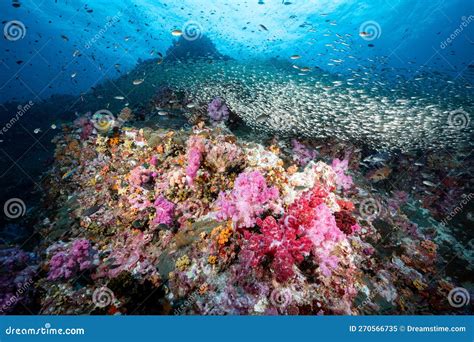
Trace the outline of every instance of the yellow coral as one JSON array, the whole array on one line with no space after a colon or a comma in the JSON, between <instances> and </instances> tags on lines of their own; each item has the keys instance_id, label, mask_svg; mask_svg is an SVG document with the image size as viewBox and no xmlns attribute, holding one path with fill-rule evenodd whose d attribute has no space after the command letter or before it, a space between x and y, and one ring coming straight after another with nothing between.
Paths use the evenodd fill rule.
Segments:
<instances>
[{"instance_id":1,"label":"yellow coral","mask_svg":"<svg viewBox=\"0 0 474 342\"><path fill-rule=\"evenodd\" d=\"M213 255L210 255L208 258L208 262L213 265L216 264L217 260L217 256Z\"/></svg>"},{"instance_id":2,"label":"yellow coral","mask_svg":"<svg viewBox=\"0 0 474 342\"><path fill-rule=\"evenodd\" d=\"M426 289L429 286L421 281L422 280L417 279L413 281L413 285L417 288L418 291L422 291Z\"/></svg>"},{"instance_id":3,"label":"yellow coral","mask_svg":"<svg viewBox=\"0 0 474 342\"><path fill-rule=\"evenodd\" d=\"M229 239L232 234L232 229L230 228L226 228L222 230L221 230L218 238L218 242L221 246L222 245L226 244L229 240Z\"/></svg>"},{"instance_id":4,"label":"yellow coral","mask_svg":"<svg viewBox=\"0 0 474 342\"><path fill-rule=\"evenodd\" d=\"M108 137L106 137L98 136L96 140L96 145L98 146L96 150L100 153L104 153L107 151L107 147Z\"/></svg>"},{"instance_id":5,"label":"yellow coral","mask_svg":"<svg viewBox=\"0 0 474 342\"><path fill-rule=\"evenodd\" d=\"M175 265L177 269L181 271L185 271L189 266L192 263L187 255L183 255L182 257L178 258Z\"/></svg>"},{"instance_id":6,"label":"yellow coral","mask_svg":"<svg viewBox=\"0 0 474 342\"><path fill-rule=\"evenodd\" d=\"M209 285L206 283L205 283L200 286L198 291L200 295L204 295L208 290L209 289Z\"/></svg>"},{"instance_id":7,"label":"yellow coral","mask_svg":"<svg viewBox=\"0 0 474 342\"><path fill-rule=\"evenodd\" d=\"M219 226L215 228L211 231L211 237L214 237L213 238L217 236L217 240L218 244L222 246L226 244L229 240L233 232L232 221L228 221L225 228L223 226Z\"/></svg>"},{"instance_id":8,"label":"yellow coral","mask_svg":"<svg viewBox=\"0 0 474 342\"><path fill-rule=\"evenodd\" d=\"M163 145L159 144L161 145L156 146L156 148L155 148L157 153L162 154L164 153L164 149Z\"/></svg>"},{"instance_id":9,"label":"yellow coral","mask_svg":"<svg viewBox=\"0 0 474 342\"><path fill-rule=\"evenodd\" d=\"M120 140L119 137L114 137L110 139L109 138L108 144L109 142L109 145L113 147L114 146L120 145L119 144Z\"/></svg>"},{"instance_id":10,"label":"yellow coral","mask_svg":"<svg viewBox=\"0 0 474 342\"><path fill-rule=\"evenodd\" d=\"M270 145L269 148L270 151L275 154L279 154L280 152L280 148L276 145Z\"/></svg>"},{"instance_id":11,"label":"yellow coral","mask_svg":"<svg viewBox=\"0 0 474 342\"><path fill-rule=\"evenodd\" d=\"M289 175L293 175L294 174L298 171L298 167L295 165L290 165L292 166L288 167L287 172Z\"/></svg>"}]
</instances>

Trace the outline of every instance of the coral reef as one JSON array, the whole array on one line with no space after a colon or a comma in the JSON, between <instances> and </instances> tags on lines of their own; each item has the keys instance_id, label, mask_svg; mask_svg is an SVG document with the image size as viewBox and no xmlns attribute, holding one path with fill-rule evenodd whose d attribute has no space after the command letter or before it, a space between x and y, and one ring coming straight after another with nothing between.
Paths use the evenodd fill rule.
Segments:
<instances>
[{"instance_id":1,"label":"coral reef","mask_svg":"<svg viewBox=\"0 0 474 342\"><path fill-rule=\"evenodd\" d=\"M6 305L16 295L18 302L27 302L32 295L43 314L126 314L143 313L166 314L250 314L254 315L297 314L360 314L383 313L449 313L454 310L446 303L447 293L456 286L443 267L448 261L439 252L453 246L453 240L446 229L425 217L411 215L421 204L407 191L373 192L373 183L384 184L393 173L368 177L359 169L360 155L354 148L330 143L317 150L296 140L272 138L263 143L234 135L225 124L206 126L202 121L189 129L139 128L126 126L132 115L130 110L123 110L121 124L105 134L94 126L94 120L89 114L64 127L54 141L56 145L55 162L44 182L49 191L44 198L49 204L48 219L37 222L35 229L43 238L36 248L40 261L32 254L13 248L0 251L6 273L15 275L14 279L0 277L4 312L19 311L16 305ZM468 267L471 256L465 248L455 245L457 258ZM110 300L98 306L94 293L100 290L109 294ZM21 296L15 294L25 280L36 279ZM162 98L165 102L174 95L163 90ZM143 306L135 308L136 300L144 300ZM154 300L153 304L146 299L148 294ZM213 108L219 111L223 102Z\"/></svg>"}]
</instances>

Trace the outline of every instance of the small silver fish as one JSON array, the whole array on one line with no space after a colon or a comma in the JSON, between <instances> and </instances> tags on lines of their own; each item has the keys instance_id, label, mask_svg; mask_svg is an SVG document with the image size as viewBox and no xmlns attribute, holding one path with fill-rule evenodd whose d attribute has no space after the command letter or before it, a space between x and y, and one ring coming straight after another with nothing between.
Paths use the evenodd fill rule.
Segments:
<instances>
[{"instance_id":1,"label":"small silver fish","mask_svg":"<svg viewBox=\"0 0 474 342\"><path fill-rule=\"evenodd\" d=\"M423 184L427 186L434 187L438 186L437 185L429 181L423 181Z\"/></svg>"},{"instance_id":2,"label":"small silver fish","mask_svg":"<svg viewBox=\"0 0 474 342\"><path fill-rule=\"evenodd\" d=\"M271 118L269 116L265 114L262 114L260 115L256 118L256 121L259 123L265 122Z\"/></svg>"}]
</instances>

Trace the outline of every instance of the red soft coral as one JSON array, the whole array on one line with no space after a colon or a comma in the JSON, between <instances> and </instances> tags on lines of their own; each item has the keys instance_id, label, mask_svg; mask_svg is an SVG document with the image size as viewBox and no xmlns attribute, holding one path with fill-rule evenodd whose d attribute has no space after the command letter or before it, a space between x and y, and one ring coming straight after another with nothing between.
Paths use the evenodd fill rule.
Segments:
<instances>
[{"instance_id":1,"label":"red soft coral","mask_svg":"<svg viewBox=\"0 0 474 342\"><path fill-rule=\"evenodd\" d=\"M338 228L347 235L349 235L353 233L354 229L353 227L357 225L356 219L353 217L351 215L347 210L343 210L335 213L334 214L336 222Z\"/></svg>"},{"instance_id":2,"label":"red soft coral","mask_svg":"<svg viewBox=\"0 0 474 342\"><path fill-rule=\"evenodd\" d=\"M257 223L261 230L262 234L250 233L246 231L244 232L247 237L248 242L244 248L246 250L244 255L251 255L252 259L250 266L255 267L261 264L266 255L272 258L271 267L275 273L277 281L284 282L294 275L293 265L301 263L304 259L305 255L309 255L312 245L310 240L305 237L300 237L294 229L289 228L285 228L284 224L277 222L274 217L268 216L263 220L258 217Z\"/></svg>"},{"instance_id":3,"label":"red soft coral","mask_svg":"<svg viewBox=\"0 0 474 342\"><path fill-rule=\"evenodd\" d=\"M284 216L278 222L273 216L267 216L264 220L257 218L257 224L261 229L261 234L244 231L244 237L247 241L241 253L252 261L244 260L250 268L261 265L265 257L271 257L271 268L275 273L277 281L284 282L291 278L294 274L294 266L299 264L312 252L323 276L331 276L331 271L338 266L338 257L333 254L334 248L345 236L337 226L335 218L324 202L328 194L326 189L317 186L302 194L288 209ZM353 231L357 226L351 225Z\"/></svg>"}]
</instances>

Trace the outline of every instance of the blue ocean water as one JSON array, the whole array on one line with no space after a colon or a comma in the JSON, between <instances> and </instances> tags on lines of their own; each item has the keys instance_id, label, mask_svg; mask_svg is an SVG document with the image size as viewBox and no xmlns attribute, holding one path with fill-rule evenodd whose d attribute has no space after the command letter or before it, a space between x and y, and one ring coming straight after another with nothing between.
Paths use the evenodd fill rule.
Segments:
<instances>
[{"instance_id":1,"label":"blue ocean water","mask_svg":"<svg viewBox=\"0 0 474 342\"><path fill-rule=\"evenodd\" d=\"M474 26L473 22L474 5L469 0L435 1L386 0L366 1L336 0L312 1L293 0L199 1L82 1L28 0L14 1L4 0L1 5L2 26L13 20L21 21L20 40L1 39L0 46L2 52L0 79L2 86L0 102L13 99L45 98L56 93L75 94L85 92L104 79L117 77L133 68L138 61L156 57L170 46L174 37L169 33L173 30L181 29L191 22L215 43L221 53L240 60L252 59L285 58L295 54L302 55L300 63L337 73L372 64L370 60L386 58L385 68L397 68L413 77L428 68L457 77L472 77L472 66ZM359 37L365 26L367 31L374 30L374 36ZM347 41L348 46L335 43L338 39L337 33ZM345 59L343 63L331 65L331 60ZM73 57L76 50L80 50L81 58ZM114 68L114 64L120 64L120 68Z\"/></svg>"}]
</instances>

